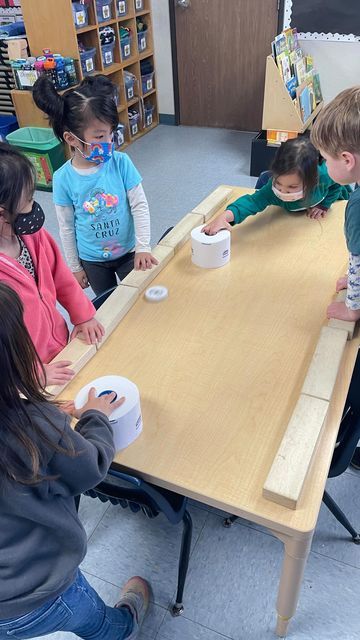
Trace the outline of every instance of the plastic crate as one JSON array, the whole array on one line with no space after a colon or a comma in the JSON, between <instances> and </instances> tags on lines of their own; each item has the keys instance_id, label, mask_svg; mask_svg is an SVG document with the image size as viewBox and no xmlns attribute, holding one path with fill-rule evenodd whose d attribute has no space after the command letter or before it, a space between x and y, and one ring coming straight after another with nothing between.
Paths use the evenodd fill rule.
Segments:
<instances>
[{"instance_id":1,"label":"plastic crate","mask_svg":"<svg viewBox=\"0 0 360 640\"><path fill-rule=\"evenodd\" d=\"M123 61L131 57L131 44L132 36L130 35L125 37L121 38L120 42L121 50L121 58Z\"/></svg>"},{"instance_id":2,"label":"plastic crate","mask_svg":"<svg viewBox=\"0 0 360 640\"><path fill-rule=\"evenodd\" d=\"M96 7L97 19L99 23L112 19L112 0L96 0Z\"/></svg>"},{"instance_id":3,"label":"plastic crate","mask_svg":"<svg viewBox=\"0 0 360 640\"><path fill-rule=\"evenodd\" d=\"M144 10L144 1L142 0L135 0L135 10L136 12Z\"/></svg>"},{"instance_id":4,"label":"plastic crate","mask_svg":"<svg viewBox=\"0 0 360 640\"><path fill-rule=\"evenodd\" d=\"M150 72L152 73L142 75L141 77L142 85L142 91L143 95L147 93L153 89L154 87L154 72Z\"/></svg>"},{"instance_id":5,"label":"plastic crate","mask_svg":"<svg viewBox=\"0 0 360 640\"><path fill-rule=\"evenodd\" d=\"M87 5L85 5L79 2L72 2L72 10L74 22L76 28L80 28L84 27L88 25L88 9Z\"/></svg>"},{"instance_id":6,"label":"plastic crate","mask_svg":"<svg viewBox=\"0 0 360 640\"><path fill-rule=\"evenodd\" d=\"M54 171L64 164L65 158L63 145L56 137L52 130L48 128L26 127L8 134L6 138L7 142L21 150L24 155L26 155L33 164L36 170L37 180L37 188L49 191L52 191L52 179Z\"/></svg>"},{"instance_id":7,"label":"plastic crate","mask_svg":"<svg viewBox=\"0 0 360 640\"><path fill-rule=\"evenodd\" d=\"M87 75L95 71L95 63L96 47L92 48L86 48L84 52L80 52L80 57L82 70L84 75Z\"/></svg>"},{"instance_id":8,"label":"plastic crate","mask_svg":"<svg viewBox=\"0 0 360 640\"><path fill-rule=\"evenodd\" d=\"M117 16L120 17L127 15L128 11L128 0L116 0Z\"/></svg>"},{"instance_id":9,"label":"plastic crate","mask_svg":"<svg viewBox=\"0 0 360 640\"><path fill-rule=\"evenodd\" d=\"M153 123L153 115L155 108L155 106L151 104L146 105L145 103L144 108L144 124L145 128L146 128L150 127Z\"/></svg>"},{"instance_id":10,"label":"plastic crate","mask_svg":"<svg viewBox=\"0 0 360 640\"><path fill-rule=\"evenodd\" d=\"M18 123L16 117L12 115L0 115L0 140L1 142L5 141L7 135L14 131L18 129Z\"/></svg>"},{"instance_id":11,"label":"plastic crate","mask_svg":"<svg viewBox=\"0 0 360 640\"><path fill-rule=\"evenodd\" d=\"M137 135L139 131L140 116L140 112L129 113L128 116L129 116L130 132L131 136L133 137Z\"/></svg>"},{"instance_id":12,"label":"plastic crate","mask_svg":"<svg viewBox=\"0 0 360 640\"><path fill-rule=\"evenodd\" d=\"M147 37L148 33L147 30L143 30L145 31L138 32L137 37L138 45L138 49L139 53L143 52L147 47L148 46L148 42Z\"/></svg>"},{"instance_id":13,"label":"plastic crate","mask_svg":"<svg viewBox=\"0 0 360 640\"><path fill-rule=\"evenodd\" d=\"M125 142L125 136L126 128L124 124L120 123L119 124L114 134L114 139L116 148L118 149L122 147Z\"/></svg>"},{"instance_id":14,"label":"plastic crate","mask_svg":"<svg viewBox=\"0 0 360 640\"><path fill-rule=\"evenodd\" d=\"M102 46L101 47L103 66L106 67L113 64L114 63L114 59L115 41L113 43L104 45Z\"/></svg>"},{"instance_id":15,"label":"plastic crate","mask_svg":"<svg viewBox=\"0 0 360 640\"><path fill-rule=\"evenodd\" d=\"M125 88L125 93L127 101L131 101L134 97L135 93L135 85L137 81L137 80L136 76L132 73L125 70L124 72Z\"/></svg>"}]
</instances>

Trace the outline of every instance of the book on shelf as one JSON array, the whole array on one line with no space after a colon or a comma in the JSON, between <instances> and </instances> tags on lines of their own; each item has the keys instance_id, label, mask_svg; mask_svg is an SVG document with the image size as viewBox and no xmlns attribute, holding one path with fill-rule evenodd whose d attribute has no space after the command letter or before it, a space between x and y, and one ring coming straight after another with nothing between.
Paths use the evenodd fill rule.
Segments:
<instances>
[{"instance_id":1,"label":"book on shelf","mask_svg":"<svg viewBox=\"0 0 360 640\"><path fill-rule=\"evenodd\" d=\"M296 92L298 103L299 108L302 120L305 123L309 119L312 112L312 98L309 84L305 81L298 88L297 86Z\"/></svg>"},{"instance_id":2,"label":"book on shelf","mask_svg":"<svg viewBox=\"0 0 360 640\"><path fill-rule=\"evenodd\" d=\"M272 130L268 129L266 133L267 133L267 146L280 146L284 142L285 142L289 139L296 138L298 135L298 133L293 131L277 130Z\"/></svg>"}]
</instances>

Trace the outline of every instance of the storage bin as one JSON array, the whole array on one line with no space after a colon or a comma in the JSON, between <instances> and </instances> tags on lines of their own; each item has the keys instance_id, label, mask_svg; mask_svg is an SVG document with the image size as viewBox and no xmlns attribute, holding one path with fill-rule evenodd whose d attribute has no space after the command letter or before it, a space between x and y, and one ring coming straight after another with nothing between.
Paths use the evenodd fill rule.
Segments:
<instances>
[{"instance_id":1,"label":"storage bin","mask_svg":"<svg viewBox=\"0 0 360 640\"><path fill-rule=\"evenodd\" d=\"M112 0L96 0L96 8L98 24L99 23L112 19Z\"/></svg>"},{"instance_id":2,"label":"storage bin","mask_svg":"<svg viewBox=\"0 0 360 640\"><path fill-rule=\"evenodd\" d=\"M151 126L153 123L153 115L155 107L151 104L150 103L148 104L144 104L144 125L146 128Z\"/></svg>"},{"instance_id":3,"label":"storage bin","mask_svg":"<svg viewBox=\"0 0 360 640\"><path fill-rule=\"evenodd\" d=\"M114 63L114 58L115 40L113 43L104 45L102 46L101 47L103 66L106 67Z\"/></svg>"},{"instance_id":4,"label":"storage bin","mask_svg":"<svg viewBox=\"0 0 360 640\"><path fill-rule=\"evenodd\" d=\"M76 28L80 28L84 27L88 25L88 9L87 5L82 4L79 2L72 2L72 10L74 22Z\"/></svg>"},{"instance_id":5,"label":"storage bin","mask_svg":"<svg viewBox=\"0 0 360 640\"><path fill-rule=\"evenodd\" d=\"M148 46L147 41L147 34L148 34L147 30L142 31L137 33L138 47L139 53L143 52L147 47Z\"/></svg>"},{"instance_id":6,"label":"storage bin","mask_svg":"<svg viewBox=\"0 0 360 640\"><path fill-rule=\"evenodd\" d=\"M128 0L116 0L117 12L118 17L122 17L128 14Z\"/></svg>"},{"instance_id":7,"label":"storage bin","mask_svg":"<svg viewBox=\"0 0 360 640\"><path fill-rule=\"evenodd\" d=\"M141 77L142 85L142 93L145 94L150 91L154 88L154 72L150 72L152 73L142 75Z\"/></svg>"},{"instance_id":8,"label":"storage bin","mask_svg":"<svg viewBox=\"0 0 360 640\"><path fill-rule=\"evenodd\" d=\"M125 90L126 100L129 101L133 99L135 94L135 85L137 81L137 80L136 76L132 73L125 70L124 73L124 78Z\"/></svg>"},{"instance_id":9,"label":"storage bin","mask_svg":"<svg viewBox=\"0 0 360 640\"><path fill-rule=\"evenodd\" d=\"M136 136L139 131L140 115L140 113L135 111L131 111L133 112L128 112L129 121L130 125L130 133L132 137Z\"/></svg>"},{"instance_id":10,"label":"storage bin","mask_svg":"<svg viewBox=\"0 0 360 640\"><path fill-rule=\"evenodd\" d=\"M121 148L121 147L125 142L125 134L126 128L124 124L120 123L119 124L114 135L114 140L116 148Z\"/></svg>"},{"instance_id":11,"label":"storage bin","mask_svg":"<svg viewBox=\"0 0 360 640\"><path fill-rule=\"evenodd\" d=\"M142 0L135 0L135 11L142 11L144 8L144 1Z\"/></svg>"},{"instance_id":12,"label":"storage bin","mask_svg":"<svg viewBox=\"0 0 360 640\"><path fill-rule=\"evenodd\" d=\"M18 129L18 125L17 118L12 115L0 115L0 140L1 142L5 141L7 135L14 131Z\"/></svg>"},{"instance_id":13,"label":"storage bin","mask_svg":"<svg viewBox=\"0 0 360 640\"><path fill-rule=\"evenodd\" d=\"M92 48L86 48L85 51L80 52L80 57L82 70L84 75L87 75L91 73L95 70L95 63L96 47Z\"/></svg>"},{"instance_id":14,"label":"storage bin","mask_svg":"<svg viewBox=\"0 0 360 640\"><path fill-rule=\"evenodd\" d=\"M124 37L120 39L121 53L121 57L123 61L131 57L131 43L132 37L133 36L129 35Z\"/></svg>"},{"instance_id":15,"label":"storage bin","mask_svg":"<svg viewBox=\"0 0 360 640\"><path fill-rule=\"evenodd\" d=\"M52 179L54 171L60 167L65 162L65 158L63 145L56 137L52 129L47 128L25 127L8 134L6 138L8 143L20 149L24 155L26 155L33 164L36 170L37 180L37 188L49 191L52 189Z\"/></svg>"}]
</instances>

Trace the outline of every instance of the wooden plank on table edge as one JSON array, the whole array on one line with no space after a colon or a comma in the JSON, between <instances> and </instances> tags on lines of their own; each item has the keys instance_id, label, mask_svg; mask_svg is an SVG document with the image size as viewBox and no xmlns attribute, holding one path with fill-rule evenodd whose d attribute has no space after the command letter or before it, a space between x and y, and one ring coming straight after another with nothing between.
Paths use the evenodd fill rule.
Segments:
<instances>
[{"instance_id":1,"label":"wooden plank on table edge","mask_svg":"<svg viewBox=\"0 0 360 640\"><path fill-rule=\"evenodd\" d=\"M67 360L72 362L71 367L75 372L76 375L89 361L96 353L96 349L95 345L88 345L76 337L74 340L70 341L62 351L51 361L52 363ZM47 390L53 397L57 397L66 387L71 381L70 379L69 381L62 385L56 385L48 386Z\"/></svg>"},{"instance_id":2,"label":"wooden plank on table edge","mask_svg":"<svg viewBox=\"0 0 360 640\"><path fill-rule=\"evenodd\" d=\"M138 289L140 294L162 270L168 263L174 255L174 248L162 245L156 245L152 251L152 255L159 260L159 264L152 267L152 269L144 271L138 271L132 270L122 281L123 285L134 287Z\"/></svg>"},{"instance_id":3,"label":"wooden plank on table edge","mask_svg":"<svg viewBox=\"0 0 360 640\"><path fill-rule=\"evenodd\" d=\"M139 294L138 289L124 285L121 282L118 286L97 311L95 317L105 327L105 335L100 343L97 343L96 347L98 351L118 325L122 319L132 307L137 299Z\"/></svg>"},{"instance_id":4,"label":"wooden plank on table edge","mask_svg":"<svg viewBox=\"0 0 360 640\"><path fill-rule=\"evenodd\" d=\"M323 326L317 344L305 378L301 393L329 401L330 401L338 372L348 337L347 331L326 326Z\"/></svg>"},{"instance_id":5,"label":"wooden plank on table edge","mask_svg":"<svg viewBox=\"0 0 360 640\"><path fill-rule=\"evenodd\" d=\"M164 245L173 248L175 253L189 240L191 232L194 228L204 223L204 215L195 213L187 213L159 243L160 246Z\"/></svg>"},{"instance_id":6,"label":"wooden plank on table edge","mask_svg":"<svg viewBox=\"0 0 360 640\"><path fill-rule=\"evenodd\" d=\"M208 196L195 207L193 208L191 213L203 215L205 223L210 217L211 218L216 211L225 204L226 204L232 193L233 189L229 187L220 186L216 189Z\"/></svg>"},{"instance_id":7,"label":"wooden plank on table edge","mask_svg":"<svg viewBox=\"0 0 360 640\"><path fill-rule=\"evenodd\" d=\"M286 430L263 487L263 497L291 509L296 509L301 495L304 484L326 417L329 405L328 401L301 394L299 398Z\"/></svg>"},{"instance_id":8,"label":"wooden plank on table edge","mask_svg":"<svg viewBox=\"0 0 360 640\"><path fill-rule=\"evenodd\" d=\"M331 318L328 322L328 326L332 328L345 330L348 334L348 340L352 340L356 324L355 321L347 321ZM342 289L344 290L339 291L336 296L335 301L340 302L345 302L347 295L347 289Z\"/></svg>"}]
</instances>

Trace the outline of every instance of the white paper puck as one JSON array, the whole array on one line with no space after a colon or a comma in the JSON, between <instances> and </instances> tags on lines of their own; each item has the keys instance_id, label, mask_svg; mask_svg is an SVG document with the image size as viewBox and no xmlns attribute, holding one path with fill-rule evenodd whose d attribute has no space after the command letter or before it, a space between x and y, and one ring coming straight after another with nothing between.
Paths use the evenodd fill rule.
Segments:
<instances>
[{"instance_id":1,"label":"white paper puck","mask_svg":"<svg viewBox=\"0 0 360 640\"><path fill-rule=\"evenodd\" d=\"M150 302L159 302L167 298L168 296L168 290L165 286L161 286L160 285L156 286L153 286L149 288L145 291L145 298Z\"/></svg>"}]
</instances>

